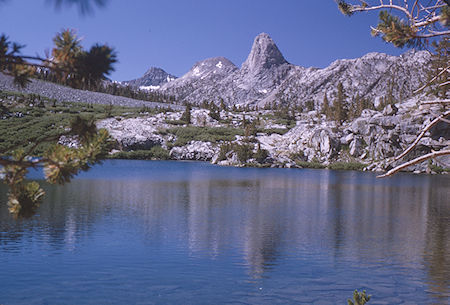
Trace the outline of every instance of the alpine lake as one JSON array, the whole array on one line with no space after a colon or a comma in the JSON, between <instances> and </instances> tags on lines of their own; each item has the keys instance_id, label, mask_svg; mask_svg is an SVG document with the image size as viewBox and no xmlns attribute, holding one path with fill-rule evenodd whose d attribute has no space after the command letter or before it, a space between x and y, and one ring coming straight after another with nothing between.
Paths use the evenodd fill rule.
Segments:
<instances>
[{"instance_id":1,"label":"alpine lake","mask_svg":"<svg viewBox=\"0 0 450 305\"><path fill-rule=\"evenodd\" d=\"M450 176L398 174L391 178L377 179L376 174L365 172L302 169L265 169L221 167L199 162L109 160L78 176L70 184L55 186L44 183L41 172L30 173L30 179L40 180L46 191L45 201L32 218L15 220L7 211L7 187L0 183L0 304L336 304L346 304L356 288L373 296L368 304L450 304Z\"/></svg>"}]
</instances>

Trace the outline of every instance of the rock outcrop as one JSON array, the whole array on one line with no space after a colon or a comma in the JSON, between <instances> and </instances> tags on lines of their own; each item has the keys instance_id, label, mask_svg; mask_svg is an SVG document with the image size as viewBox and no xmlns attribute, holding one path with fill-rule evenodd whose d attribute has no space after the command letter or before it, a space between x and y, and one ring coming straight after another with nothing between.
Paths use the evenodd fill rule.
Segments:
<instances>
[{"instance_id":1,"label":"rock outcrop","mask_svg":"<svg viewBox=\"0 0 450 305\"><path fill-rule=\"evenodd\" d=\"M324 115L319 115L314 111L297 115L296 126L284 134L278 134L267 127L276 126L272 119L263 117L272 114L268 111L236 113L222 111L221 116L228 124L221 123L208 116L208 111L200 109L192 111L193 127L197 126L201 130L204 126L234 128L239 125L245 115L246 120L256 123L259 131L256 135L247 138L237 133L233 141L203 141L193 140L182 146L173 146L177 139L176 135L171 133L172 126L167 123L167 118L174 120L180 119L181 111L144 118L124 119L109 119L99 122L98 127L106 128L118 142L123 150L144 149L156 144L170 149L170 156L176 160L193 160L210 161L218 164L240 166L249 163L260 165L283 167L299 167L306 166L310 163L328 165L338 162L363 163L368 170L383 171L424 153L450 147L450 135L448 130L439 125L424 135L416 149L401 161L393 162L393 157L399 154L415 140L420 130L432 120L439 106L433 105L421 106L419 99L413 98L404 103L388 106L379 111L365 109L358 119L338 125L333 121L326 120ZM432 171L426 161L409 169L418 172ZM251 153L246 160L240 159L238 150L249 146ZM434 161L436 165L445 167L450 161L450 157L442 157ZM257 150L267 151L267 155L261 160L257 160ZM222 151L224 146L230 148L226 151Z\"/></svg>"}]
</instances>

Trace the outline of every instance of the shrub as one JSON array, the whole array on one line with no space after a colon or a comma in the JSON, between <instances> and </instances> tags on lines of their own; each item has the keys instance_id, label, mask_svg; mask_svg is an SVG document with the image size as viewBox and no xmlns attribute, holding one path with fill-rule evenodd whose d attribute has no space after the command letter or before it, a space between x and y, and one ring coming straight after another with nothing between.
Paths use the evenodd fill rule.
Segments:
<instances>
[{"instance_id":1,"label":"shrub","mask_svg":"<svg viewBox=\"0 0 450 305\"><path fill-rule=\"evenodd\" d=\"M233 147L233 149L236 153L239 161L242 163L246 163L247 160L253 157L253 146L249 144L235 144Z\"/></svg>"},{"instance_id":2,"label":"shrub","mask_svg":"<svg viewBox=\"0 0 450 305\"><path fill-rule=\"evenodd\" d=\"M254 157L258 163L264 163L264 162L269 155L267 150L261 148L260 144L258 142L258 147L257 151L254 155Z\"/></svg>"},{"instance_id":3,"label":"shrub","mask_svg":"<svg viewBox=\"0 0 450 305\"><path fill-rule=\"evenodd\" d=\"M358 292L356 289L353 294L353 300L348 299L348 305L364 305L368 302L370 301L371 295L367 295L365 290L361 292Z\"/></svg>"},{"instance_id":4,"label":"shrub","mask_svg":"<svg viewBox=\"0 0 450 305\"><path fill-rule=\"evenodd\" d=\"M120 107L115 105L111 110L109 105L104 105L81 103L53 103L49 100L41 97L41 101L50 101L43 106L35 103L35 106L29 106L34 101L25 95L2 92L5 96L10 97L11 104L8 104L8 115L0 116L0 152L5 155L11 153L10 148L19 149L26 149L39 139L59 134L64 129L68 127L73 119L78 116L90 120L101 119L105 118L105 112L111 111L112 116L128 115L133 116L138 114L138 108ZM33 151L39 157L49 147L49 143L42 143Z\"/></svg>"},{"instance_id":5,"label":"shrub","mask_svg":"<svg viewBox=\"0 0 450 305\"><path fill-rule=\"evenodd\" d=\"M356 162L337 162L330 165L329 168L333 170L353 170L360 171L364 169L367 165L362 163Z\"/></svg>"},{"instance_id":6,"label":"shrub","mask_svg":"<svg viewBox=\"0 0 450 305\"><path fill-rule=\"evenodd\" d=\"M187 124L191 124L191 105L188 103L186 106L185 110L180 119L180 121L184 121L186 125Z\"/></svg>"},{"instance_id":7,"label":"shrub","mask_svg":"<svg viewBox=\"0 0 450 305\"><path fill-rule=\"evenodd\" d=\"M317 161L308 162L306 161L296 161L296 163L299 167L304 168L319 169L323 169L327 167L321 163Z\"/></svg>"},{"instance_id":8,"label":"shrub","mask_svg":"<svg viewBox=\"0 0 450 305\"><path fill-rule=\"evenodd\" d=\"M220 146L220 149L218 157L218 161L222 161L227 159L227 154L231 151L233 150L232 144L228 143L225 143Z\"/></svg>"},{"instance_id":9,"label":"shrub","mask_svg":"<svg viewBox=\"0 0 450 305\"><path fill-rule=\"evenodd\" d=\"M186 127L177 127L165 130L167 133L174 134L177 138L173 146L183 146L187 144L191 141L200 141L211 142L216 143L222 141L233 141L237 135L243 135L244 133L242 129L219 127L199 127L190 126Z\"/></svg>"},{"instance_id":10,"label":"shrub","mask_svg":"<svg viewBox=\"0 0 450 305\"><path fill-rule=\"evenodd\" d=\"M305 156L303 151L297 151L299 152L291 153L289 156L290 159L294 161L305 161L308 159Z\"/></svg>"},{"instance_id":11,"label":"shrub","mask_svg":"<svg viewBox=\"0 0 450 305\"><path fill-rule=\"evenodd\" d=\"M218 157L218 161L222 161L227 159L227 154L232 151L236 153L238 160L242 163L246 163L248 159L255 158L257 162L262 163L268 156L268 152L265 150L260 148L258 144L258 149L256 153L253 153L253 145L247 143L241 144L233 143L225 143L220 146L220 149Z\"/></svg>"},{"instance_id":12,"label":"shrub","mask_svg":"<svg viewBox=\"0 0 450 305\"><path fill-rule=\"evenodd\" d=\"M432 160L429 160L428 164L428 168L432 171L438 174L441 174L445 172L449 172L450 170L449 168L445 168L443 167L432 163Z\"/></svg>"},{"instance_id":13,"label":"shrub","mask_svg":"<svg viewBox=\"0 0 450 305\"><path fill-rule=\"evenodd\" d=\"M114 154L110 156L110 158L117 159L127 159L146 160L150 160L154 159L161 160L168 160L170 159L169 152L165 149L160 146L155 146L148 150L125 151L122 151Z\"/></svg>"}]
</instances>

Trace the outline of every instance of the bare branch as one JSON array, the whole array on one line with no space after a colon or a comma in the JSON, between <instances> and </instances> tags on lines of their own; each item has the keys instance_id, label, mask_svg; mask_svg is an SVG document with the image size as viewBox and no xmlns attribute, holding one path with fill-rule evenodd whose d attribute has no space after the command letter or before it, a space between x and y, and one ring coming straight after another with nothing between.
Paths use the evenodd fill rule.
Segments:
<instances>
[{"instance_id":1,"label":"bare branch","mask_svg":"<svg viewBox=\"0 0 450 305\"><path fill-rule=\"evenodd\" d=\"M450 150L439 150L441 151L437 151L424 155L423 155L408 162L402 164L390 170L384 174L382 175L377 176L377 178L382 178L386 177L391 176L403 169L412 165L414 165L430 159L445 155L450 155Z\"/></svg>"},{"instance_id":2,"label":"bare branch","mask_svg":"<svg viewBox=\"0 0 450 305\"><path fill-rule=\"evenodd\" d=\"M440 36L446 35L450 35L450 31L444 31L440 32L434 31L429 30L430 34L426 34L414 35L415 38L430 38Z\"/></svg>"},{"instance_id":3,"label":"bare branch","mask_svg":"<svg viewBox=\"0 0 450 305\"><path fill-rule=\"evenodd\" d=\"M445 113L435 119L426 126L419 135L416 139L403 153L393 159L396 161L402 158L406 155L417 145L420 140L425 134L430 129L443 119L447 118L445 117L449 115L450 115L450 111L446 111Z\"/></svg>"},{"instance_id":4,"label":"bare branch","mask_svg":"<svg viewBox=\"0 0 450 305\"><path fill-rule=\"evenodd\" d=\"M416 8L419 0L416 0L414 4L413 5L411 12L412 15L414 15L414 11ZM418 8L417 18L418 18L420 10Z\"/></svg>"},{"instance_id":5,"label":"bare branch","mask_svg":"<svg viewBox=\"0 0 450 305\"><path fill-rule=\"evenodd\" d=\"M410 13L407 9L401 6L396 5L392 4L385 4L381 1L380 0L381 4L377 6L366 6L368 7L360 6L352 6L350 10L352 11L350 12L359 12L376 10L383 9L395 9L400 11L404 13L410 20L414 20L413 16Z\"/></svg>"},{"instance_id":6,"label":"bare branch","mask_svg":"<svg viewBox=\"0 0 450 305\"><path fill-rule=\"evenodd\" d=\"M440 21L440 16L436 16L431 18L430 18L425 21L416 23L413 23L413 26L418 27L423 27L431 24Z\"/></svg>"},{"instance_id":7,"label":"bare branch","mask_svg":"<svg viewBox=\"0 0 450 305\"><path fill-rule=\"evenodd\" d=\"M431 84L443 74L449 71L450 71L450 66L448 66L440 72L435 76L427 83L412 93L415 94L416 94L420 92L426 88Z\"/></svg>"}]
</instances>

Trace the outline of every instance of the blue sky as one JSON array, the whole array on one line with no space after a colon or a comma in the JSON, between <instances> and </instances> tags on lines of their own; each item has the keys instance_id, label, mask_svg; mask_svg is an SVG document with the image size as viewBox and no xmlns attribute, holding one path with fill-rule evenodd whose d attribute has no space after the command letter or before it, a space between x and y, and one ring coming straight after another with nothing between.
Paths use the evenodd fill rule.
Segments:
<instances>
[{"instance_id":1,"label":"blue sky","mask_svg":"<svg viewBox=\"0 0 450 305\"><path fill-rule=\"evenodd\" d=\"M377 25L377 13L364 13L350 18L342 15L338 10L333 0L270 0L170 0L109 0L104 8L96 8L92 14L80 15L77 7L67 7L57 10L46 0L9 0L0 5L0 33L6 33L11 40L27 45L23 53L29 55L42 54L52 47L52 37L63 28L74 28L83 39L83 44L87 49L95 42L106 43L117 50L119 62L110 78L121 81L139 77L151 66L160 67L170 73L180 76L187 72L195 62L211 57L224 56L240 67L249 53L255 36L262 32L269 33L289 62L306 67L324 67L337 59L358 57L370 52L382 52L395 55L402 54L405 50L397 49L370 35L370 25Z\"/></svg>"}]
</instances>

